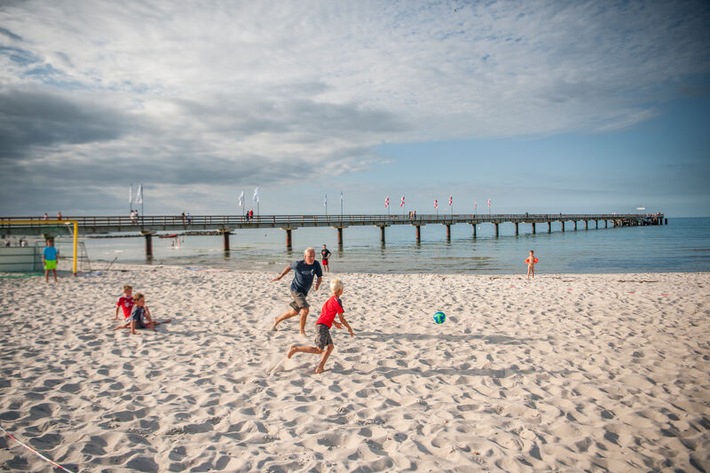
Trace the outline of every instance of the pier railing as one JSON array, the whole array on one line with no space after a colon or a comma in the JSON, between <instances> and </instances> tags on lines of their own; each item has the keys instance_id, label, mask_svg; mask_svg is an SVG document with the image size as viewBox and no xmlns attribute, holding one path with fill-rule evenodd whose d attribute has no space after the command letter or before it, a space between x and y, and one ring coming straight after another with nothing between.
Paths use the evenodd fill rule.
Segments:
<instances>
[{"instance_id":1,"label":"pier railing","mask_svg":"<svg viewBox=\"0 0 710 473\"><path fill-rule=\"evenodd\" d=\"M349 226L373 226L442 224L449 225L460 223L475 224L488 223L497 224L509 222L515 224L530 223L610 221L617 225L643 225L662 224L663 214L448 214L407 214L285 215L256 215L250 218L242 215L201 215L191 216L171 215L150 215L134 217L126 216L66 216L65 220L77 221L80 235L95 234L135 232L145 233L150 232L193 230L207 230L226 231L251 228L270 228L295 229L302 227L314 227L327 226L339 228L345 228ZM0 234L21 234L30 230L40 230L47 227L43 217L0 217Z\"/></svg>"},{"instance_id":2,"label":"pier railing","mask_svg":"<svg viewBox=\"0 0 710 473\"><path fill-rule=\"evenodd\" d=\"M380 228L381 241L384 245L386 228L393 225L410 225L416 228L416 240L421 241L421 227L430 224L441 224L446 226L447 241L451 239L451 226L460 223L470 224L475 238L478 224L489 223L495 226L495 236L499 237L499 225L509 222L515 226L515 236L519 233L519 224L530 224L534 235L537 224L547 224L547 231L552 232L552 222L560 222L561 231L565 232L565 223L571 221L576 231L580 222L584 222L585 229L589 229L589 222L596 221L596 228L601 220L607 228L609 220L615 226L663 225L664 214L453 214L432 214L418 215L414 212L407 214L390 214L372 215L368 214L328 215L259 215L251 217L239 215L207 216L174 215L148 216L68 216L64 219L50 220L40 217L0 217L0 235L43 235L48 238L72 232L75 242L78 235L121 234L127 236L132 233L145 236L146 256L152 258L152 236L171 237L180 234L215 232L223 236L225 252L229 251L232 230L243 229L279 228L285 231L287 248L292 249L292 231L302 227L332 227L337 229L339 246L343 246L343 229L353 226L376 226Z\"/></svg>"}]
</instances>

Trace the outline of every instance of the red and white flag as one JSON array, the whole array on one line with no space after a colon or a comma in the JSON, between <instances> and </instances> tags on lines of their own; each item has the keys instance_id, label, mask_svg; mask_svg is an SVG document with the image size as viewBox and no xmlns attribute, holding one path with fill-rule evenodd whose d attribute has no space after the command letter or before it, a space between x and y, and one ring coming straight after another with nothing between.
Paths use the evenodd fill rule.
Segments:
<instances>
[{"instance_id":1,"label":"red and white flag","mask_svg":"<svg viewBox=\"0 0 710 473\"><path fill-rule=\"evenodd\" d=\"M405 205L405 198L404 194L401 198L400 207L404 207Z\"/></svg>"},{"instance_id":2,"label":"red and white flag","mask_svg":"<svg viewBox=\"0 0 710 473\"><path fill-rule=\"evenodd\" d=\"M449 200L449 206L452 206L453 202L453 198L452 195L450 195Z\"/></svg>"},{"instance_id":3,"label":"red and white flag","mask_svg":"<svg viewBox=\"0 0 710 473\"><path fill-rule=\"evenodd\" d=\"M491 205L491 199L489 198L487 202L487 205L490 209Z\"/></svg>"},{"instance_id":4,"label":"red and white flag","mask_svg":"<svg viewBox=\"0 0 710 473\"><path fill-rule=\"evenodd\" d=\"M434 201L434 208L437 209L438 209L438 201L436 198Z\"/></svg>"},{"instance_id":5,"label":"red and white flag","mask_svg":"<svg viewBox=\"0 0 710 473\"><path fill-rule=\"evenodd\" d=\"M389 209L390 199L389 195L387 195L384 202L384 207Z\"/></svg>"}]
</instances>

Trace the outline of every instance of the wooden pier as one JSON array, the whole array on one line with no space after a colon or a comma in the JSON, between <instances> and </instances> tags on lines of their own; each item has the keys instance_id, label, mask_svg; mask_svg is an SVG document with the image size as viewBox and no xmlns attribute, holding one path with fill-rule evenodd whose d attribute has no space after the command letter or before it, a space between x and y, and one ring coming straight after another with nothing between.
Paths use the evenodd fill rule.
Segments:
<instances>
[{"instance_id":1,"label":"wooden pier","mask_svg":"<svg viewBox=\"0 0 710 473\"><path fill-rule=\"evenodd\" d=\"M552 232L552 223L559 222L563 233L570 222L575 232L582 223L585 230L589 230L591 222L598 230L601 221L606 229L611 221L612 226L638 226L667 224L664 214L527 214L490 214L366 215L263 215L250 218L241 215L205 216L141 216L134 218L127 216L67 216L65 222L77 222L78 234L83 235L122 234L139 234L145 237L146 257L152 258L152 238L164 232L171 234L179 232L183 234L211 232L222 236L226 253L230 250L230 234L236 230L278 228L285 231L287 249L292 250L292 232L302 227L331 227L337 230L339 246L343 247L343 229L355 226L375 226L380 228L380 239L383 244L386 239L386 228L395 225L409 225L414 227L416 241L421 240L421 227L434 224L445 226L447 240L451 239L451 226L457 224L468 224L472 226L472 234L475 239L477 233L476 226L480 224L493 224L495 236L499 237L499 226L504 223L512 223L515 227L515 235L519 234L519 224L529 224L534 235L539 224L545 226L548 233ZM71 233L71 226L56 220L46 221L41 217L0 217L0 235L35 235L54 236Z\"/></svg>"}]
</instances>

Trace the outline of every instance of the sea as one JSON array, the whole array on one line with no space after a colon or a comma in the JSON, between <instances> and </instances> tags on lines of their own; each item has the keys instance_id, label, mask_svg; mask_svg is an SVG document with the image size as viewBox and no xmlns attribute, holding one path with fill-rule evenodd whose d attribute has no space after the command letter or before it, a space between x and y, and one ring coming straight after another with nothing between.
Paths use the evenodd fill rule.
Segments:
<instances>
[{"instance_id":1,"label":"sea","mask_svg":"<svg viewBox=\"0 0 710 473\"><path fill-rule=\"evenodd\" d=\"M108 270L114 263L181 266L191 269L220 269L279 272L292 261L301 259L305 248L314 247L318 256L324 243L331 251L330 272L367 273L472 274L495 275L526 274L525 261L530 250L534 250L539 262L536 267L536 275L548 274L700 272L710 272L710 218L667 218L667 225L635 227L605 227L601 221L598 229L592 221L586 230L583 222L579 222L576 232L571 221L566 223L564 233L559 223L553 223L549 234L546 224L538 224L534 235L531 225L520 224L518 236L512 223L500 224L498 237L492 224L478 224L475 238L470 224L452 224L449 240L444 225L432 224L421 227L421 239L417 243L415 227L407 225L387 226L383 245L379 227L351 227L343 229L343 244L339 247L336 229L328 227L300 228L292 232L292 251L286 247L286 232L279 229L248 229L235 231L230 237L230 252L225 252L221 235L181 235L176 238L153 238L153 258L147 259L145 252L145 241L143 237L82 238L90 271ZM70 237L62 237L58 246L70 247Z\"/></svg>"}]
</instances>

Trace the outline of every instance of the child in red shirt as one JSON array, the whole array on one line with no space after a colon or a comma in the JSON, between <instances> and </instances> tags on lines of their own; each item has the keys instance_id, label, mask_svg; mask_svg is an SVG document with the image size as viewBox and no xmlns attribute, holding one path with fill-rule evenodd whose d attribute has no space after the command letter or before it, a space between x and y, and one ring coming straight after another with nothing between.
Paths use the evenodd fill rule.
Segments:
<instances>
[{"instance_id":1,"label":"child in red shirt","mask_svg":"<svg viewBox=\"0 0 710 473\"><path fill-rule=\"evenodd\" d=\"M320 362L315 370L315 373L322 373L327 360L334 348L333 341L330 334L330 328L334 325L338 328L345 326L348 330L351 337L354 336L354 332L344 317L344 310L340 298L343 292L343 284L340 279L336 278L331 281L330 285L333 295L325 303L322 308L321 314L316 323L316 329L315 346L302 346L292 345L289 350L287 357L290 358L297 353L309 353L322 355ZM337 314L339 318L339 322L334 321Z\"/></svg>"},{"instance_id":2,"label":"child in red shirt","mask_svg":"<svg viewBox=\"0 0 710 473\"><path fill-rule=\"evenodd\" d=\"M128 319L130 317L132 309L134 304L134 300L132 296L132 286L128 285L123 285L123 295L117 300L116 305L116 310L114 320L119 320L119 310L123 309L124 319Z\"/></svg>"}]
</instances>

